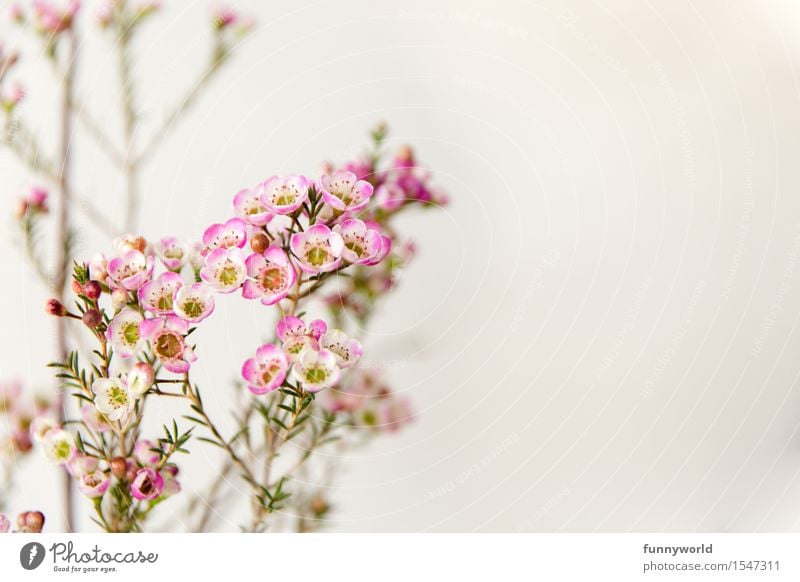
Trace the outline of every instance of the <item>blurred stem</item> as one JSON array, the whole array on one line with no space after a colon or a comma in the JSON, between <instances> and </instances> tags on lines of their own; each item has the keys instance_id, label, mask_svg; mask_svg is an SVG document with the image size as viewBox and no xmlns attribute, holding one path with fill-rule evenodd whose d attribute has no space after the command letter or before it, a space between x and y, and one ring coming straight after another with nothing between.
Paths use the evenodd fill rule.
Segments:
<instances>
[{"instance_id":1,"label":"blurred stem","mask_svg":"<svg viewBox=\"0 0 800 582\"><path fill-rule=\"evenodd\" d=\"M123 28L120 32L118 47L118 54L123 112L123 127L125 146L125 153L123 163L123 169L125 178L126 200L126 212L124 220L124 227L126 232L133 232L137 224L138 202L138 163L134 150L134 141L137 123L137 118L130 63L130 47L132 27L130 28Z\"/></svg>"},{"instance_id":2,"label":"blurred stem","mask_svg":"<svg viewBox=\"0 0 800 582\"><path fill-rule=\"evenodd\" d=\"M60 302L64 303L70 260L69 253L71 192L70 188L71 152L70 146L72 130L73 81L75 76L77 49L77 41L72 30L65 32L64 42L66 47L66 70L62 83L62 93L60 107L60 139L58 156L61 164L58 180L58 190L59 200L55 234L56 258L53 280L53 293ZM74 518L73 493L73 480L67 471L62 471L63 493L65 503L64 526L66 532L73 532ZM56 337L58 361L65 361L67 356L66 318L56 318ZM64 421L66 404L63 392L58 391L58 405L59 423Z\"/></svg>"}]
</instances>

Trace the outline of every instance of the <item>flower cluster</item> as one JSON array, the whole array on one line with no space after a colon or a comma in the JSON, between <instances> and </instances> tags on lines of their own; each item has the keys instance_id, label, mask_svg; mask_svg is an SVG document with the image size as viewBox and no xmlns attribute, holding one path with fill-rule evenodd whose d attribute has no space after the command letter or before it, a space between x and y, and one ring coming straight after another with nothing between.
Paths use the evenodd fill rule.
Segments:
<instances>
[{"instance_id":1,"label":"flower cluster","mask_svg":"<svg viewBox=\"0 0 800 582\"><path fill-rule=\"evenodd\" d=\"M41 533L45 522L45 517L43 513L39 511L26 511L19 514L16 521L17 529L11 531L11 522L5 514L0 513L0 533L7 533L11 532L20 533Z\"/></svg>"},{"instance_id":2,"label":"flower cluster","mask_svg":"<svg viewBox=\"0 0 800 582\"><path fill-rule=\"evenodd\" d=\"M209 434L201 439L223 449L252 489L253 531L262 531L266 518L288 495L282 489L286 477L258 476L245 459L256 457L250 437L240 445L238 435L264 434L268 467L282 445L300 435L308 435L300 465L312 450L329 442L334 429L395 431L413 416L407 399L391 391L374 369L358 365L364 352L361 342L346 330L345 307L330 298L348 295L362 303L360 317L365 320L377 298L391 289L395 269L411 256L410 245L395 243L398 237L389 220L411 203L440 204L445 200L428 185L429 176L409 166L410 150L404 149L389 169L378 171L374 155L369 169L351 164L313 178L301 175L272 176L233 195L231 215L206 227L197 243L170 236L153 241L129 234L114 240L114 252L75 266L71 287L77 298L73 310L52 298L46 306L49 314L81 321L93 333L98 345L90 368L81 365L77 353L55 366L80 402L79 434L43 414L33 420L30 433L50 462L65 467L85 496L94 500L99 522L109 531L136 531L155 505L180 490L173 454L187 452L185 446L198 426ZM223 438L190 375L200 353L192 335L225 296L260 302L265 316L278 315L273 339L257 347L241 365L241 376L253 399L241 416L237 438ZM143 440L139 433L147 399L165 397L187 399L190 409L185 418L196 426L181 432L175 419L159 440ZM315 299L323 299L327 283L340 289L317 305L329 309L330 319L308 317L298 309ZM250 429L254 410L265 424L258 432ZM396 194L379 201L380 188L391 186ZM247 456L236 451L246 446Z\"/></svg>"}]
</instances>

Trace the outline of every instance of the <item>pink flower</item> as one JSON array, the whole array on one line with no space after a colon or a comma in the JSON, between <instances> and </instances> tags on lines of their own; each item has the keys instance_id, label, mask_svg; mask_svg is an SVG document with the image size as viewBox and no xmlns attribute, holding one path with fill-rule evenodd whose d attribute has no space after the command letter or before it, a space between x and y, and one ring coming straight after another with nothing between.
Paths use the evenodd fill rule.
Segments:
<instances>
[{"instance_id":1,"label":"pink flower","mask_svg":"<svg viewBox=\"0 0 800 582\"><path fill-rule=\"evenodd\" d=\"M249 390L254 394L261 395L275 390L281 386L286 376L289 365L288 357L280 348L273 344L264 344L258 348L255 357L246 360L242 368L242 376L247 381Z\"/></svg>"},{"instance_id":2,"label":"pink flower","mask_svg":"<svg viewBox=\"0 0 800 582\"><path fill-rule=\"evenodd\" d=\"M42 188L34 186L29 191L20 201L17 212L17 216L21 218L28 214L43 214L48 212L48 207L47 203L48 197L48 192Z\"/></svg>"},{"instance_id":3,"label":"pink flower","mask_svg":"<svg viewBox=\"0 0 800 582\"><path fill-rule=\"evenodd\" d=\"M336 356L328 350L324 349L317 351L307 346L298 355L292 368L292 375L307 392L316 392L334 384L339 380L340 370L336 364Z\"/></svg>"},{"instance_id":4,"label":"pink flower","mask_svg":"<svg viewBox=\"0 0 800 582\"><path fill-rule=\"evenodd\" d=\"M22 391L22 387L20 383L16 381L9 382L4 382L0 383L0 413L10 411L17 402Z\"/></svg>"},{"instance_id":5,"label":"pink flower","mask_svg":"<svg viewBox=\"0 0 800 582\"><path fill-rule=\"evenodd\" d=\"M0 513L0 533L8 533L10 529L11 525L10 521L4 513Z\"/></svg>"},{"instance_id":6,"label":"pink flower","mask_svg":"<svg viewBox=\"0 0 800 582\"><path fill-rule=\"evenodd\" d=\"M287 176L273 176L264 181L259 187L260 199L263 205L275 214L287 215L295 212L308 199L309 181L303 176L295 175Z\"/></svg>"},{"instance_id":7,"label":"pink flower","mask_svg":"<svg viewBox=\"0 0 800 582\"><path fill-rule=\"evenodd\" d=\"M191 347L185 343L185 336L189 328L189 324L175 315L169 315L163 318L145 319L140 326L140 331L143 337L150 341L154 351L161 361L165 369L171 372L181 374L189 370L192 362L196 361L196 356Z\"/></svg>"},{"instance_id":8,"label":"pink flower","mask_svg":"<svg viewBox=\"0 0 800 582\"><path fill-rule=\"evenodd\" d=\"M30 427L30 433L34 440L40 443L43 443L45 437L49 431L56 428L60 428L58 422L53 418L49 416L38 416L32 420Z\"/></svg>"},{"instance_id":9,"label":"pink flower","mask_svg":"<svg viewBox=\"0 0 800 582\"><path fill-rule=\"evenodd\" d=\"M298 258L301 270L310 273L330 272L340 266L344 245L341 235L332 231L327 225L317 224L302 232L296 233L292 235L290 246L293 254Z\"/></svg>"},{"instance_id":10,"label":"pink flower","mask_svg":"<svg viewBox=\"0 0 800 582\"><path fill-rule=\"evenodd\" d=\"M181 276L174 272L168 271L160 275L155 279L145 284L138 289L138 295L139 303L146 309L152 313L162 315L168 314L173 312L173 298L177 291L184 285Z\"/></svg>"},{"instance_id":11,"label":"pink flower","mask_svg":"<svg viewBox=\"0 0 800 582\"><path fill-rule=\"evenodd\" d=\"M261 302L265 305L273 305L287 296L297 279L297 274L286 253L281 247L272 245L261 254L253 254L248 257L245 262L249 278L244 283L243 296L248 299L256 299L261 298Z\"/></svg>"},{"instance_id":12,"label":"pink flower","mask_svg":"<svg viewBox=\"0 0 800 582\"><path fill-rule=\"evenodd\" d=\"M379 263L388 255L391 250L392 246L392 239L387 236L381 236L381 244L379 249L375 256L364 262L365 265L371 266L375 265Z\"/></svg>"},{"instance_id":13,"label":"pink flower","mask_svg":"<svg viewBox=\"0 0 800 582\"><path fill-rule=\"evenodd\" d=\"M217 291L223 293L230 293L240 288L246 279L247 271L242 251L238 248L217 248L206 257L206 265L200 272L201 278Z\"/></svg>"},{"instance_id":14,"label":"pink flower","mask_svg":"<svg viewBox=\"0 0 800 582\"><path fill-rule=\"evenodd\" d=\"M161 457L158 453L152 450L158 446L153 441L142 439L137 441L134 447L134 456L138 463L143 466L147 466L156 465L159 461Z\"/></svg>"},{"instance_id":15,"label":"pink flower","mask_svg":"<svg viewBox=\"0 0 800 582\"><path fill-rule=\"evenodd\" d=\"M123 358L129 358L133 356L141 349L143 342L140 330L140 326L144 318L135 310L128 308L123 308L111 321L106 332L106 337L113 347L115 354Z\"/></svg>"},{"instance_id":16,"label":"pink flower","mask_svg":"<svg viewBox=\"0 0 800 582\"><path fill-rule=\"evenodd\" d=\"M90 498L102 497L108 489L110 484L110 479L103 471L96 470L90 473L85 473L79 476L78 487L82 494Z\"/></svg>"},{"instance_id":17,"label":"pink flower","mask_svg":"<svg viewBox=\"0 0 800 582\"><path fill-rule=\"evenodd\" d=\"M322 188L322 195L325 201L336 210L343 211L356 212L366 207L373 192L373 185L364 180L359 180L354 173L344 170L338 170L331 176L323 175L320 180Z\"/></svg>"},{"instance_id":18,"label":"pink flower","mask_svg":"<svg viewBox=\"0 0 800 582\"><path fill-rule=\"evenodd\" d=\"M98 468L98 459L84 454L78 453L68 464L66 467L67 471L73 476L78 477L85 474L95 472Z\"/></svg>"},{"instance_id":19,"label":"pink flower","mask_svg":"<svg viewBox=\"0 0 800 582\"><path fill-rule=\"evenodd\" d=\"M169 271L180 272L190 255L190 247L188 243L181 241L176 237L171 236L163 238L153 244L153 250L155 254Z\"/></svg>"},{"instance_id":20,"label":"pink flower","mask_svg":"<svg viewBox=\"0 0 800 582\"><path fill-rule=\"evenodd\" d=\"M86 403L81 408L81 418L88 428L97 432L106 432L112 429L110 426L100 414L95 405Z\"/></svg>"},{"instance_id":21,"label":"pink flower","mask_svg":"<svg viewBox=\"0 0 800 582\"><path fill-rule=\"evenodd\" d=\"M308 326L299 318L295 316L286 316L277 323L276 331L279 338L282 341L284 350L292 357L297 355L301 350L307 346L315 350L319 348L318 340L327 330L327 325L323 320L317 319L312 321Z\"/></svg>"},{"instance_id":22,"label":"pink flower","mask_svg":"<svg viewBox=\"0 0 800 582\"><path fill-rule=\"evenodd\" d=\"M152 468L147 467L138 470L131 484L131 493L134 498L138 500L154 500L160 496L164 488L164 478Z\"/></svg>"},{"instance_id":23,"label":"pink flower","mask_svg":"<svg viewBox=\"0 0 800 582\"><path fill-rule=\"evenodd\" d=\"M91 280L104 282L107 280L108 276L107 268L108 262L106 258L102 253L97 253L89 263L89 275Z\"/></svg>"},{"instance_id":24,"label":"pink flower","mask_svg":"<svg viewBox=\"0 0 800 582\"><path fill-rule=\"evenodd\" d=\"M215 301L212 293L209 287L202 283L195 283L195 284L181 287L175 294L173 304L175 313L182 319L189 322L196 323L201 321L207 317L213 312L215 305Z\"/></svg>"},{"instance_id":25,"label":"pink flower","mask_svg":"<svg viewBox=\"0 0 800 582\"><path fill-rule=\"evenodd\" d=\"M375 194L377 205L381 208L388 211L392 211L402 206L406 200L406 195L403 189L396 183L390 181L379 186L376 190Z\"/></svg>"},{"instance_id":26,"label":"pink flower","mask_svg":"<svg viewBox=\"0 0 800 582\"><path fill-rule=\"evenodd\" d=\"M247 224L240 218L232 218L226 222L214 224L208 227L205 231L202 238L204 246L202 254L205 256L216 249L227 249L235 247L240 248L244 247L247 241Z\"/></svg>"},{"instance_id":27,"label":"pink flower","mask_svg":"<svg viewBox=\"0 0 800 582\"><path fill-rule=\"evenodd\" d=\"M75 16L80 8L80 2L77 0L71 0L66 2L66 6L63 2L53 2L45 0L33 0L32 6L33 10L33 15L38 29L42 32L56 34L68 29L71 27Z\"/></svg>"},{"instance_id":28,"label":"pink flower","mask_svg":"<svg viewBox=\"0 0 800 582\"><path fill-rule=\"evenodd\" d=\"M121 288L127 290L137 290L151 278L153 272L154 264L153 257L150 256L146 257L141 251L135 250L131 250L124 253L121 257L117 257L108 262L107 268L108 274L108 283L111 288Z\"/></svg>"},{"instance_id":29,"label":"pink flower","mask_svg":"<svg viewBox=\"0 0 800 582\"><path fill-rule=\"evenodd\" d=\"M164 481L164 486L162 492L162 496L166 498L180 492L182 487L177 479L177 476L179 471L177 466L171 465L165 465L160 473Z\"/></svg>"},{"instance_id":30,"label":"pink flower","mask_svg":"<svg viewBox=\"0 0 800 582\"><path fill-rule=\"evenodd\" d=\"M363 350L362 346L358 340L349 337L343 332L337 329L333 329L326 332L320 339L319 343L320 347L328 350L333 353L336 358L337 365L342 368L348 368L356 364L363 354Z\"/></svg>"},{"instance_id":31,"label":"pink flower","mask_svg":"<svg viewBox=\"0 0 800 582\"><path fill-rule=\"evenodd\" d=\"M380 399L377 412L378 422L378 426L383 430L389 432L395 432L413 419L413 409L409 400L401 396L393 395L389 397Z\"/></svg>"},{"instance_id":32,"label":"pink flower","mask_svg":"<svg viewBox=\"0 0 800 582\"><path fill-rule=\"evenodd\" d=\"M273 215L262 203L260 199L260 189L242 189L234 197L233 201L234 211L237 217L241 218L248 223L255 226L261 226L265 225L272 219Z\"/></svg>"},{"instance_id":33,"label":"pink flower","mask_svg":"<svg viewBox=\"0 0 800 582\"><path fill-rule=\"evenodd\" d=\"M368 227L363 221L356 219L349 219L334 226L333 231L341 235L344 243L344 248L342 252L343 259L348 262L358 264L367 264L374 259L382 250L382 239L379 231Z\"/></svg>"}]
</instances>

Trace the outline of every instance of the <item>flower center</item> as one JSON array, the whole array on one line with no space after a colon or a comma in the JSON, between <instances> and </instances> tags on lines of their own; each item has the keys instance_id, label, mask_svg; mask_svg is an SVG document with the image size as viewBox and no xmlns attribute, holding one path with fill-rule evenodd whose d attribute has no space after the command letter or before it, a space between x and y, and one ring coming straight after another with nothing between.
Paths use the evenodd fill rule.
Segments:
<instances>
[{"instance_id":1,"label":"flower center","mask_svg":"<svg viewBox=\"0 0 800 582\"><path fill-rule=\"evenodd\" d=\"M57 443L54 449L54 456L59 459L65 459L69 458L71 450L70 444L65 441L61 441Z\"/></svg>"},{"instance_id":2,"label":"flower center","mask_svg":"<svg viewBox=\"0 0 800 582\"><path fill-rule=\"evenodd\" d=\"M164 256L171 259L181 259L184 254L182 249L173 247L166 250Z\"/></svg>"},{"instance_id":3,"label":"flower center","mask_svg":"<svg viewBox=\"0 0 800 582\"><path fill-rule=\"evenodd\" d=\"M155 350L160 357L167 359L173 359L178 357L182 354L183 348L183 342L181 336L173 332L164 332L156 340Z\"/></svg>"},{"instance_id":4,"label":"flower center","mask_svg":"<svg viewBox=\"0 0 800 582\"><path fill-rule=\"evenodd\" d=\"M156 304L157 308L160 310L168 311L172 309L173 304L173 300L171 295L166 295L166 294L158 297Z\"/></svg>"},{"instance_id":5,"label":"flower center","mask_svg":"<svg viewBox=\"0 0 800 582\"><path fill-rule=\"evenodd\" d=\"M126 391L118 386L113 386L108 393L108 399L111 404L116 408L125 407L128 403L128 397Z\"/></svg>"},{"instance_id":6,"label":"flower center","mask_svg":"<svg viewBox=\"0 0 800 582\"><path fill-rule=\"evenodd\" d=\"M261 285L266 289L270 291L274 291L282 289L284 283L283 270L277 267L271 266L273 267L268 267L262 272Z\"/></svg>"},{"instance_id":7,"label":"flower center","mask_svg":"<svg viewBox=\"0 0 800 582\"><path fill-rule=\"evenodd\" d=\"M221 269L218 276L218 280L225 286L229 286L235 284L238 278L238 269L233 265L229 263Z\"/></svg>"},{"instance_id":8,"label":"flower center","mask_svg":"<svg viewBox=\"0 0 800 582\"><path fill-rule=\"evenodd\" d=\"M266 385L270 384L279 372L281 367L273 363L268 366L263 372L261 378L263 383Z\"/></svg>"},{"instance_id":9,"label":"flower center","mask_svg":"<svg viewBox=\"0 0 800 582\"><path fill-rule=\"evenodd\" d=\"M328 262L329 252L325 248L317 246L318 247L313 247L308 251L306 256L308 261L311 265L317 266L321 266Z\"/></svg>"},{"instance_id":10,"label":"flower center","mask_svg":"<svg viewBox=\"0 0 800 582\"><path fill-rule=\"evenodd\" d=\"M321 383L327 378L328 374L325 368L318 366L313 367L305 369L305 377L307 382L313 384Z\"/></svg>"},{"instance_id":11,"label":"flower center","mask_svg":"<svg viewBox=\"0 0 800 582\"><path fill-rule=\"evenodd\" d=\"M124 325L122 329L122 336L126 343L130 345L134 345L138 342L140 338L139 331L139 326L135 323L131 322Z\"/></svg>"},{"instance_id":12,"label":"flower center","mask_svg":"<svg viewBox=\"0 0 800 582\"><path fill-rule=\"evenodd\" d=\"M350 250L354 252L358 257L362 256L364 252L364 247L357 238L356 240L350 240L345 242L345 246Z\"/></svg>"},{"instance_id":13,"label":"flower center","mask_svg":"<svg viewBox=\"0 0 800 582\"><path fill-rule=\"evenodd\" d=\"M186 298L181 305L181 307L184 313L191 318L196 318L202 315L205 307L204 303L200 300L196 298Z\"/></svg>"}]
</instances>

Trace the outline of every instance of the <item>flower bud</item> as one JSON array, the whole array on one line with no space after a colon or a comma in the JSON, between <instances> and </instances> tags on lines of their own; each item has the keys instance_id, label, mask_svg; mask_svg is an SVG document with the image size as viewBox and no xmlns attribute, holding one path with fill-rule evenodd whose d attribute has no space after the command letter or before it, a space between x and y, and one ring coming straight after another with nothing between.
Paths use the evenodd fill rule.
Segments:
<instances>
[{"instance_id":1,"label":"flower bud","mask_svg":"<svg viewBox=\"0 0 800 582\"><path fill-rule=\"evenodd\" d=\"M92 309L85 312L82 317L82 320L87 327L92 328L97 328L102 322L102 316L99 310L95 309Z\"/></svg>"},{"instance_id":2,"label":"flower bud","mask_svg":"<svg viewBox=\"0 0 800 582\"><path fill-rule=\"evenodd\" d=\"M51 315L58 317L62 317L66 314L66 310L64 306L58 299L54 298L49 298L46 303L46 312Z\"/></svg>"},{"instance_id":3,"label":"flower bud","mask_svg":"<svg viewBox=\"0 0 800 582\"><path fill-rule=\"evenodd\" d=\"M261 254L269 248L270 242L269 237L265 233L261 232L257 232L252 235L250 241L250 245L252 250L256 253Z\"/></svg>"},{"instance_id":4,"label":"flower bud","mask_svg":"<svg viewBox=\"0 0 800 582\"><path fill-rule=\"evenodd\" d=\"M118 288L113 290L111 294L112 304L115 310L118 310L124 307L128 302L128 293L124 289Z\"/></svg>"},{"instance_id":5,"label":"flower bud","mask_svg":"<svg viewBox=\"0 0 800 582\"><path fill-rule=\"evenodd\" d=\"M84 295L90 299L95 300L99 298L102 292L101 285L97 281L91 280L84 285L82 290Z\"/></svg>"},{"instance_id":6,"label":"flower bud","mask_svg":"<svg viewBox=\"0 0 800 582\"><path fill-rule=\"evenodd\" d=\"M25 527L27 519L28 513L30 513L26 511L19 514L17 518L17 526L21 528Z\"/></svg>"},{"instance_id":7,"label":"flower bud","mask_svg":"<svg viewBox=\"0 0 800 582\"><path fill-rule=\"evenodd\" d=\"M137 362L127 377L128 388L138 397L142 396L150 389L153 384L155 375L152 365L146 362Z\"/></svg>"},{"instance_id":8,"label":"flower bud","mask_svg":"<svg viewBox=\"0 0 800 582\"><path fill-rule=\"evenodd\" d=\"M75 279L73 278L71 281L71 290L77 295L82 294L83 292L83 288L81 284Z\"/></svg>"},{"instance_id":9,"label":"flower bud","mask_svg":"<svg viewBox=\"0 0 800 582\"><path fill-rule=\"evenodd\" d=\"M25 522L25 526L35 533L41 532L45 522L45 517L42 512L38 511L31 511L26 513Z\"/></svg>"},{"instance_id":10,"label":"flower bud","mask_svg":"<svg viewBox=\"0 0 800 582\"><path fill-rule=\"evenodd\" d=\"M127 463L124 457L114 457L109 463L111 471L114 476L119 479L123 478L126 474L127 470Z\"/></svg>"}]
</instances>

